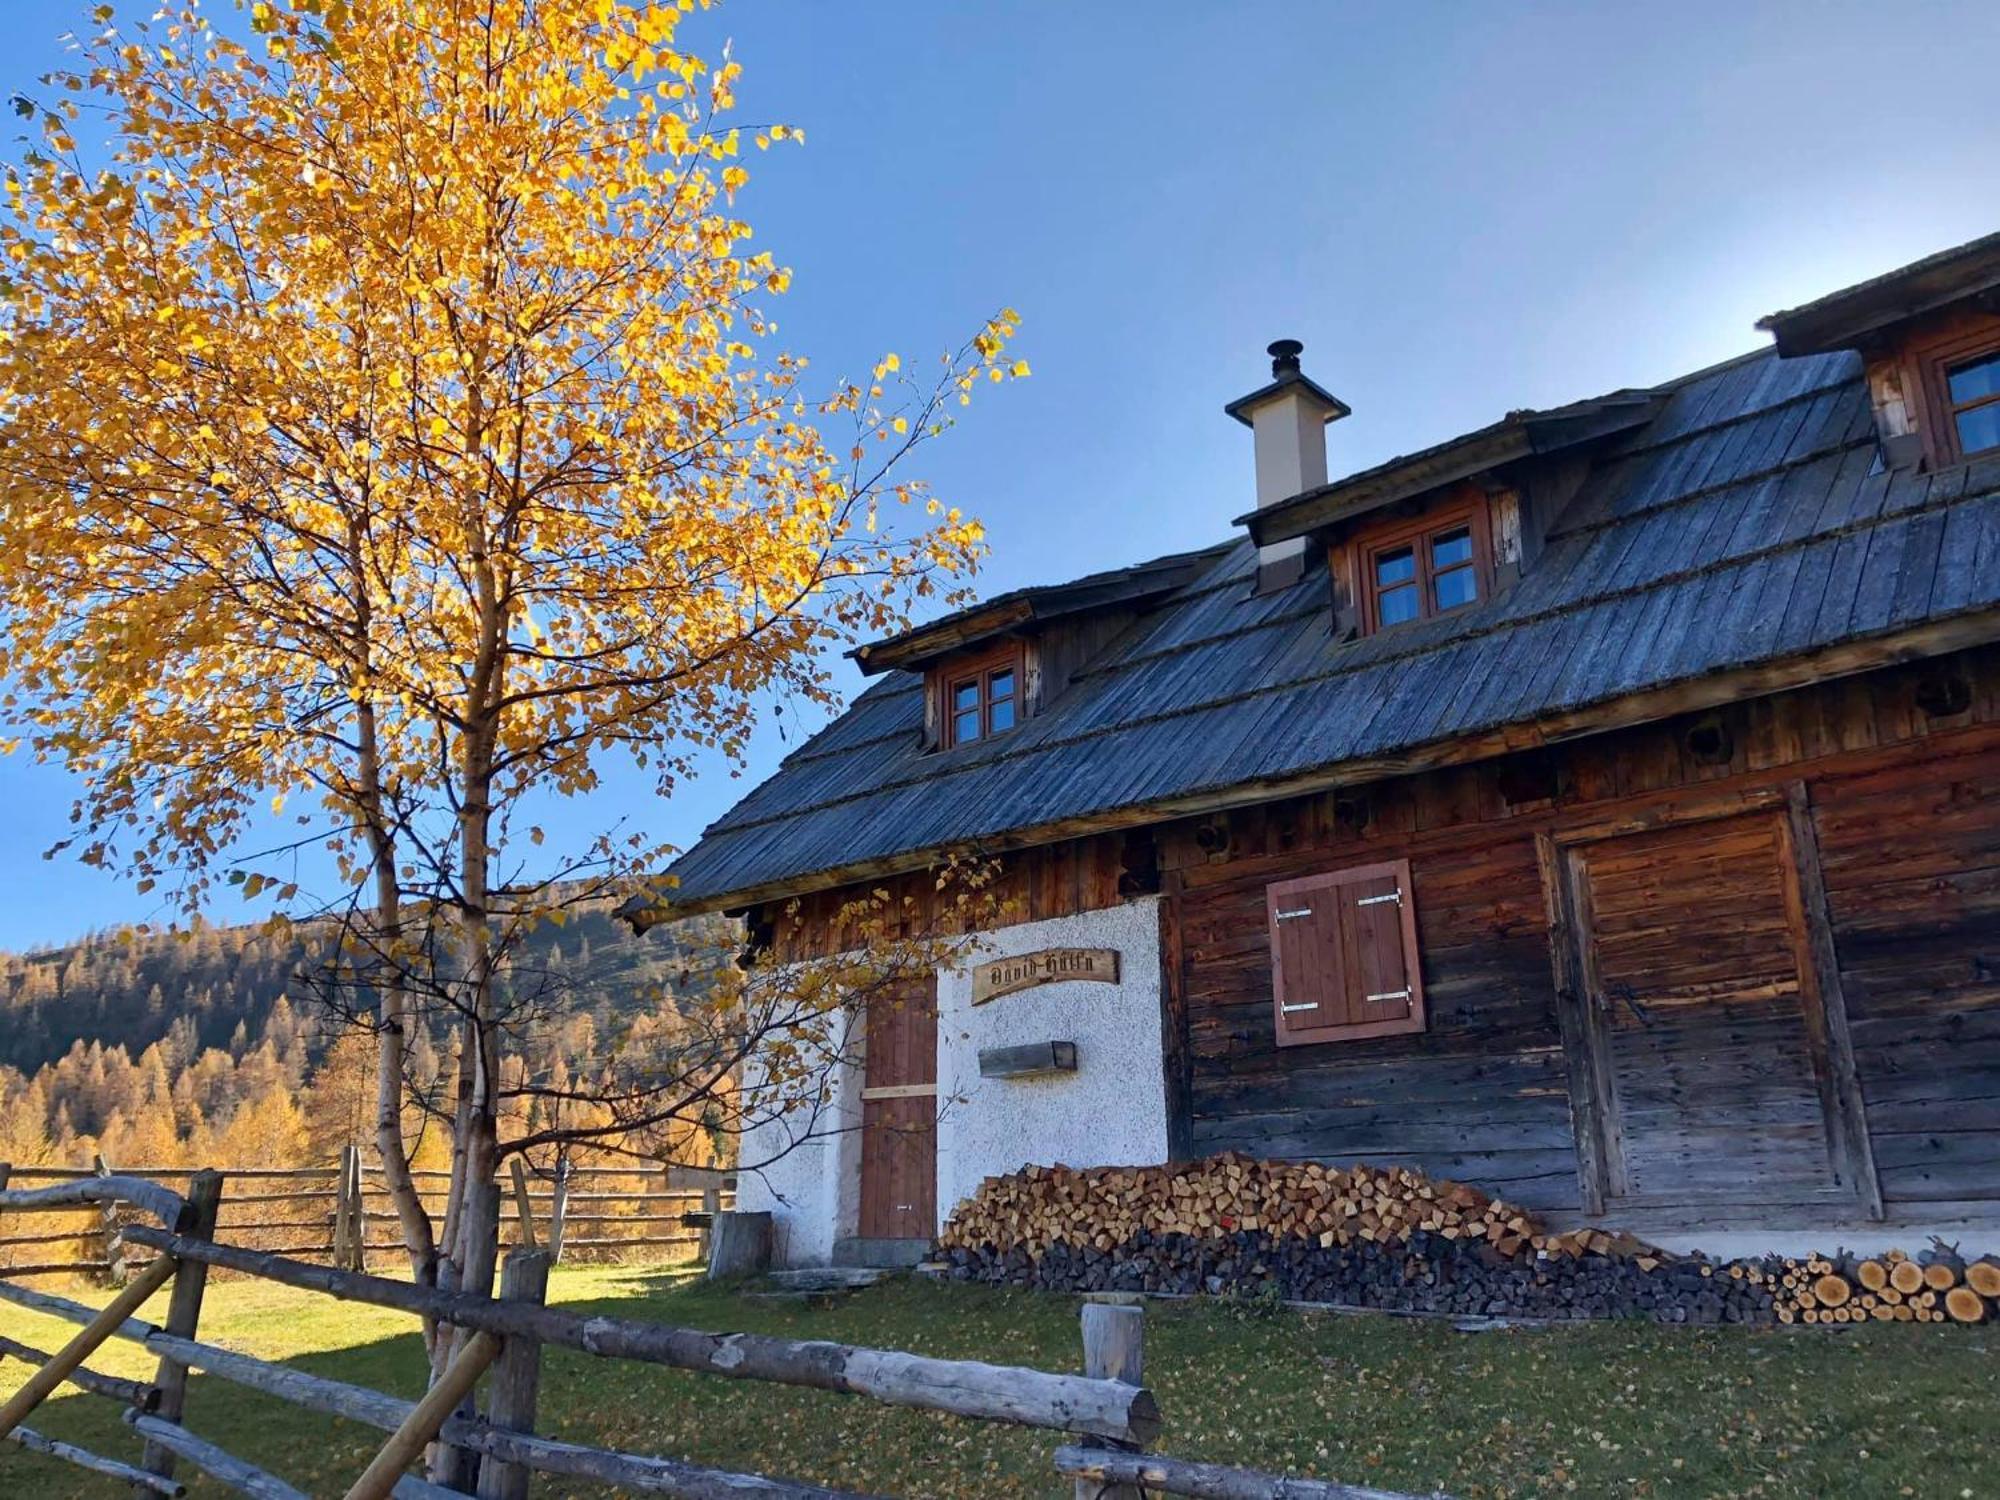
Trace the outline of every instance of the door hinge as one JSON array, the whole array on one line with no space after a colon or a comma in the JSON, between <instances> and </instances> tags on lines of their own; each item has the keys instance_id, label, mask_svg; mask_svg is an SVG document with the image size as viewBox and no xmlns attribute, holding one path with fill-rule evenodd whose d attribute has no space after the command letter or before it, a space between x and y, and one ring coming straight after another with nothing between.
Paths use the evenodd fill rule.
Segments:
<instances>
[{"instance_id":1,"label":"door hinge","mask_svg":"<svg viewBox=\"0 0 2000 1500\"><path fill-rule=\"evenodd\" d=\"M1280 910L1275 914L1275 920L1284 921L1310 917L1313 913L1312 908L1296 908L1298 909Z\"/></svg>"},{"instance_id":2,"label":"door hinge","mask_svg":"<svg viewBox=\"0 0 2000 1500\"><path fill-rule=\"evenodd\" d=\"M1319 1008L1319 1002L1303 1002L1281 1004L1281 1012L1288 1013L1311 1010Z\"/></svg>"},{"instance_id":3,"label":"door hinge","mask_svg":"<svg viewBox=\"0 0 2000 1500\"><path fill-rule=\"evenodd\" d=\"M1408 987L1397 991L1365 994L1364 999L1368 1002L1383 1002L1399 1000L1407 1000L1411 998L1411 991Z\"/></svg>"},{"instance_id":4,"label":"door hinge","mask_svg":"<svg viewBox=\"0 0 2000 1500\"><path fill-rule=\"evenodd\" d=\"M1401 892L1399 888L1389 893L1358 899L1355 904L1359 906L1366 906L1385 903L1393 903L1401 906Z\"/></svg>"}]
</instances>

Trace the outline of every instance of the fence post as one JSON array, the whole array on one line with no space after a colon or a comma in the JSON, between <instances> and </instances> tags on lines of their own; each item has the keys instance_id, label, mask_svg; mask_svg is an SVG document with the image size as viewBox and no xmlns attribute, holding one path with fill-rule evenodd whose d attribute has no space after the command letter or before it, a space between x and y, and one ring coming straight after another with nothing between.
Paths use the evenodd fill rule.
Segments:
<instances>
[{"instance_id":1,"label":"fence post","mask_svg":"<svg viewBox=\"0 0 2000 1500\"><path fill-rule=\"evenodd\" d=\"M172 1226L175 1232L195 1240L214 1239L224 1182L223 1174L211 1169L197 1172L189 1179L185 1207L178 1223ZM182 1260L175 1273L164 1330L179 1338L194 1339L197 1333L208 1267L198 1261ZM185 1401L189 1369L181 1361L163 1355L154 1382L160 1394L153 1413L166 1422L180 1423ZM145 1446L142 1467L148 1472L169 1479L174 1473L175 1454L149 1440ZM134 1485L135 1496L150 1493L143 1487Z\"/></svg>"},{"instance_id":2,"label":"fence post","mask_svg":"<svg viewBox=\"0 0 2000 1500\"><path fill-rule=\"evenodd\" d=\"M350 1143L343 1146L335 1182L333 1228L331 1255L334 1266L339 1269L362 1269L359 1244L364 1232L359 1209L359 1148Z\"/></svg>"},{"instance_id":3,"label":"fence post","mask_svg":"<svg viewBox=\"0 0 2000 1500\"><path fill-rule=\"evenodd\" d=\"M567 1157L558 1159L553 1190L549 1230L549 1252L553 1263L560 1263L565 1232L570 1174L570 1164Z\"/></svg>"},{"instance_id":4,"label":"fence post","mask_svg":"<svg viewBox=\"0 0 2000 1500\"><path fill-rule=\"evenodd\" d=\"M721 1191L718 1183L711 1181L702 1191L702 1207L706 1219L698 1233L697 1259L705 1265L711 1256L713 1229L716 1216L720 1211Z\"/></svg>"},{"instance_id":5,"label":"fence post","mask_svg":"<svg viewBox=\"0 0 2000 1500\"><path fill-rule=\"evenodd\" d=\"M489 1385L487 1422L498 1429L532 1435L537 1407L541 1354L540 1341L523 1335L510 1335L494 1365ZM502 1300L545 1303L550 1257L545 1251L517 1250L506 1258L499 1290ZM476 1493L478 1500L526 1500L531 1471L521 1464L506 1463L489 1454L481 1457Z\"/></svg>"},{"instance_id":6,"label":"fence post","mask_svg":"<svg viewBox=\"0 0 2000 1500\"><path fill-rule=\"evenodd\" d=\"M519 1246L531 1252L539 1248L533 1218L525 1165L522 1156L516 1155L511 1159L510 1166L520 1233Z\"/></svg>"},{"instance_id":7,"label":"fence post","mask_svg":"<svg viewBox=\"0 0 2000 1500\"><path fill-rule=\"evenodd\" d=\"M101 1230L106 1248L107 1276L112 1286L121 1287L125 1284L128 1274L125 1258L117 1237L118 1223L114 1201L107 1199L101 1207ZM93 1158L96 1175L101 1178L113 1175L102 1153L96 1153Z\"/></svg>"},{"instance_id":8,"label":"fence post","mask_svg":"<svg viewBox=\"0 0 2000 1500\"><path fill-rule=\"evenodd\" d=\"M1083 1304L1081 1318L1086 1376L1137 1386L1144 1385L1143 1310L1140 1306L1090 1302ZM1105 1483L1092 1479L1077 1478L1074 1482L1075 1500L1142 1500L1142 1490L1137 1486ZM1107 1440L1085 1437L1083 1446L1127 1447Z\"/></svg>"},{"instance_id":9,"label":"fence post","mask_svg":"<svg viewBox=\"0 0 2000 1500\"><path fill-rule=\"evenodd\" d=\"M350 1218L353 1252L353 1269L362 1272L367 1270L368 1237L364 1172L364 1157L362 1147L357 1143L352 1148L352 1163L350 1175Z\"/></svg>"}]
</instances>

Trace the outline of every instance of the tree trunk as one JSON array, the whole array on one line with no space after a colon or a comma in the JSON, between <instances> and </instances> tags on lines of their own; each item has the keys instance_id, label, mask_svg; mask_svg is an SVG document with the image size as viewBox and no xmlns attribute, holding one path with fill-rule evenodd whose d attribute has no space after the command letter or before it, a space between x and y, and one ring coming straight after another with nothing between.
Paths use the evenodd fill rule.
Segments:
<instances>
[{"instance_id":1,"label":"tree trunk","mask_svg":"<svg viewBox=\"0 0 2000 1500\"><path fill-rule=\"evenodd\" d=\"M393 957L388 981L378 983L379 1013L377 1048L375 1141L386 1188L396 1212L414 1277L420 1285L436 1283L436 1245L433 1226L411 1175L407 1145L402 1127L409 1016L408 995L393 968L402 931L396 845L385 804L376 706L364 697L357 701L357 809L366 832L375 890L377 945ZM372 633L370 596L359 536L349 530L349 561L355 584L356 635L364 653ZM356 666L358 682L367 683L369 663L364 655ZM362 1243L366 1242L366 1212L360 1219ZM434 1331L426 1324L427 1342Z\"/></svg>"}]
</instances>

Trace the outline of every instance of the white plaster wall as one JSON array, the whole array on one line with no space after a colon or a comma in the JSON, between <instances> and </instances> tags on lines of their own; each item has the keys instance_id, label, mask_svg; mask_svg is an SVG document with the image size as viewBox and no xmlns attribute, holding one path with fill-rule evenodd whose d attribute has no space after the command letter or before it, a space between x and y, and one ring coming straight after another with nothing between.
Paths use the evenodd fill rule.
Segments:
<instances>
[{"instance_id":1,"label":"white plaster wall","mask_svg":"<svg viewBox=\"0 0 2000 1500\"><path fill-rule=\"evenodd\" d=\"M1160 1163L1167 1155L1167 1119L1162 1075L1161 980L1158 898L1144 898L1110 909L1008 927L981 935L965 966L941 971L938 985L939 1043L938 1207L940 1222L987 1177L1032 1163L1086 1166ZM1120 953L1120 984L1068 981L1048 984L971 1006L971 965L976 962L1054 947L1109 948ZM977 1063L980 1049L1049 1040L1072 1040L1078 1048L1078 1071L1009 1079L981 1079Z\"/></svg>"},{"instance_id":2,"label":"white plaster wall","mask_svg":"<svg viewBox=\"0 0 2000 1500\"><path fill-rule=\"evenodd\" d=\"M784 1268L828 1265L835 1240L853 1233L858 1207L862 1064L856 1047L861 1030L853 1028L844 1060L830 1064L829 1102L817 1111L798 1110L783 1120L766 1122L746 1132L740 1146L739 1161L767 1165L738 1173L737 1208L750 1211L769 1211L773 1216L773 1264Z\"/></svg>"}]
</instances>

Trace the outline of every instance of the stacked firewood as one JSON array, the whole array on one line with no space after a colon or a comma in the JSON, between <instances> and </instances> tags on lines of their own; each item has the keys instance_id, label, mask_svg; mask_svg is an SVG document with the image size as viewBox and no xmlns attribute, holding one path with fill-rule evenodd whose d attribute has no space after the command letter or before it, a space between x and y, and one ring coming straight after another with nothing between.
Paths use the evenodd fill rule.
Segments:
<instances>
[{"instance_id":1,"label":"stacked firewood","mask_svg":"<svg viewBox=\"0 0 2000 1500\"><path fill-rule=\"evenodd\" d=\"M1776 1315L1784 1323L1834 1324L1867 1321L1980 1323L2000 1312L2000 1259L1988 1257L1967 1261L1954 1247L1937 1241L1914 1258L1895 1248L1875 1258L1844 1254L1767 1262L1759 1268L1780 1289Z\"/></svg>"},{"instance_id":2,"label":"stacked firewood","mask_svg":"<svg viewBox=\"0 0 2000 1500\"><path fill-rule=\"evenodd\" d=\"M1322 1247L1398 1243L1419 1232L1451 1240L1490 1241L1505 1256L1546 1243L1533 1217L1472 1187L1433 1180L1406 1168L1334 1168L1312 1163L1273 1162L1231 1154L1169 1167L1075 1169L1032 1166L1010 1176L991 1178L954 1212L939 1241L944 1250L987 1244L1037 1253L1056 1242L1109 1250L1141 1233L1209 1238L1242 1232L1314 1238ZM1611 1238L1585 1232L1577 1244Z\"/></svg>"},{"instance_id":3,"label":"stacked firewood","mask_svg":"<svg viewBox=\"0 0 2000 1500\"><path fill-rule=\"evenodd\" d=\"M1665 1323L1841 1323L1865 1320L1978 1322L2000 1311L2000 1260L1966 1260L1941 1243L1921 1255L1768 1257L1718 1264L1703 1257L1671 1255L1626 1234L1587 1229L1551 1234L1529 1214L1473 1188L1402 1169L1271 1162L1231 1155L1171 1167L1078 1169L1036 1166L988 1181L956 1210L939 1239L940 1252L953 1278L1074 1292L1111 1291L1264 1296L1429 1313L1536 1318L1642 1317Z\"/></svg>"}]
</instances>

